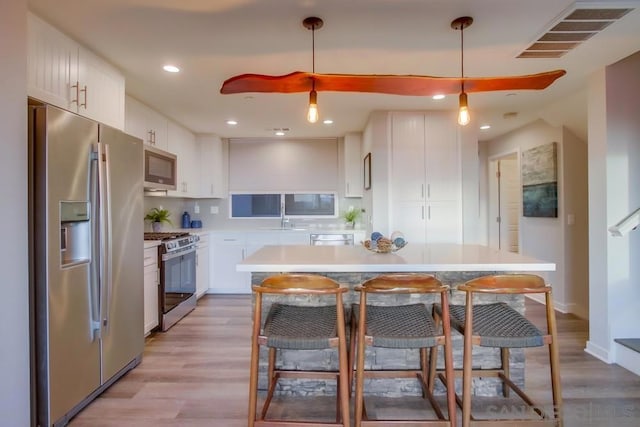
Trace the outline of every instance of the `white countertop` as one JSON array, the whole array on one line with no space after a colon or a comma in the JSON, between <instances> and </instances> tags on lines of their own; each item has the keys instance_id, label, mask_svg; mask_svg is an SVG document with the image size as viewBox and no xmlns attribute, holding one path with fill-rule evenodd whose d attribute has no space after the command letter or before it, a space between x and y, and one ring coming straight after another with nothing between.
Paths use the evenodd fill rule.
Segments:
<instances>
[{"instance_id":1,"label":"white countertop","mask_svg":"<svg viewBox=\"0 0 640 427\"><path fill-rule=\"evenodd\" d=\"M463 271L529 272L542 271L555 271L555 263L539 260L531 257L509 252L504 252L484 246L447 244L415 245L410 244L395 253L382 254L371 252L360 245L350 246L315 246L291 245L265 246L246 258L236 266L237 271L256 272L418 272Z\"/></svg>"}]
</instances>

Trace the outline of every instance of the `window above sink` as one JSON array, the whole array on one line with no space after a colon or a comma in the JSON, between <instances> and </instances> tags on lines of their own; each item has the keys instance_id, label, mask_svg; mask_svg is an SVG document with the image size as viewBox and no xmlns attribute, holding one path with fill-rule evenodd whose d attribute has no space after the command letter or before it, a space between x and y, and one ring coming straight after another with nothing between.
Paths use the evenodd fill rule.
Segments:
<instances>
[{"instance_id":1,"label":"window above sink","mask_svg":"<svg viewBox=\"0 0 640 427\"><path fill-rule=\"evenodd\" d=\"M337 194L333 192L293 192L271 193L230 193L231 207L230 218L272 218L283 217L316 218L334 218L338 217Z\"/></svg>"}]
</instances>

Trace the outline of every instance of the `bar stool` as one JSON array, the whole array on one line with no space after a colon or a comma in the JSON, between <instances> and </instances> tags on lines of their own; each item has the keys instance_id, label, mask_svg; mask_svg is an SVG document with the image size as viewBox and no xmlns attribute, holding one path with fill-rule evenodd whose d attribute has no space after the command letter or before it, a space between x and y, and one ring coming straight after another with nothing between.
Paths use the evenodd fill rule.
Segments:
<instances>
[{"instance_id":1,"label":"bar stool","mask_svg":"<svg viewBox=\"0 0 640 427\"><path fill-rule=\"evenodd\" d=\"M368 304L368 296L374 294L381 298L394 301L399 294L440 294L440 301L445 308L442 315L445 320L448 316L448 287L441 284L434 276L415 274L390 274L376 277L365 282L355 289L360 292L360 303L352 305L351 329L350 368L356 358L355 413L355 427L375 425L440 426L456 426L456 410L450 328L449 322L443 322L442 332L437 330L429 309L423 302L404 305L378 305ZM420 383L423 395L430 403L438 419L420 420L371 420L367 416L363 394L364 394L364 377L371 378L416 378ZM417 349L420 353L420 366L416 369L394 370L364 370L365 350L366 346L396 349ZM448 417L444 416L427 383L428 374L427 363L427 348L434 348L438 346L444 346L446 372L448 373L443 381L447 391Z\"/></svg>"},{"instance_id":2,"label":"bar stool","mask_svg":"<svg viewBox=\"0 0 640 427\"><path fill-rule=\"evenodd\" d=\"M266 278L261 284L253 287L255 298L253 322L248 426L329 426L342 425L346 427L350 426L347 351L345 328L345 318L342 294L348 290L327 277L309 274L282 274ZM337 380L336 422L319 422L265 419L279 378L332 378ZM337 347L338 352L339 368L338 372L325 370L309 371L276 369L276 353L277 349L302 350L317 350ZM269 349L268 366L268 392L260 415L257 419L257 396L260 346L265 346ZM285 304L280 302L273 302L262 326L263 294L304 300L306 305L310 302L319 304L314 306ZM335 300L335 304L321 305L324 299Z\"/></svg>"},{"instance_id":3,"label":"bar stool","mask_svg":"<svg viewBox=\"0 0 640 427\"><path fill-rule=\"evenodd\" d=\"M562 403L556 320L550 288L540 276L529 274L507 274L480 277L469 281L457 288L466 293L466 305L450 305L450 316L452 327L464 336L462 412L463 427L474 425L495 425L502 422L520 425L549 425L562 426ZM548 344L553 402L553 414L549 415L533 402L529 396L510 379L509 366L509 348L539 347ZM502 382L503 397L508 397L510 388L538 415L536 419L475 419L472 415L472 404L471 389L473 376L498 377ZM545 294L546 308L547 332L545 335L521 314L503 302L473 305L473 297L475 293L482 294ZM501 348L501 365L499 369L472 368L472 345ZM435 371L435 360L431 359L430 378ZM444 314L439 306L434 306L435 315Z\"/></svg>"}]
</instances>

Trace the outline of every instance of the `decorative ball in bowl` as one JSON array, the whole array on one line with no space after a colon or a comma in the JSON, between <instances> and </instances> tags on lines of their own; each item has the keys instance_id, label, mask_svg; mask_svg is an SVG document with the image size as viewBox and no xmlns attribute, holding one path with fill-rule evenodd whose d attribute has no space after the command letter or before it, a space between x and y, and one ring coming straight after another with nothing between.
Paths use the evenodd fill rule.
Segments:
<instances>
[{"instance_id":1,"label":"decorative ball in bowl","mask_svg":"<svg viewBox=\"0 0 640 427\"><path fill-rule=\"evenodd\" d=\"M394 239L392 239L385 237L380 233L374 232L371 239L366 240L362 243L365 248L373 252L380 253L388 253L395 252L403 248L407 243L402 235L398 232L394 232Z\"/></svg>"}]
</instances>

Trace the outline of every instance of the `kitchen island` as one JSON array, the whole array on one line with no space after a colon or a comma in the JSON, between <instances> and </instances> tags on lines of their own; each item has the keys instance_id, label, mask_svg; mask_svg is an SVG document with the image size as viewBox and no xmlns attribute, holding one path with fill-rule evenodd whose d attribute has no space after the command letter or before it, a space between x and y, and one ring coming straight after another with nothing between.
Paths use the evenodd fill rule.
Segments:
<instances>
[{"instance_id":1,"label":"kitchen island","mask_svg":"<svg viewBox=\"0 0 640 427\"><path fill-rule=\"evenodd\" d=\"M471 279L485 275L503 273L534 273L544 277L544 272L555 271L555 263L544 261L531 257L478 245L434 244L428 245L409 245L394 253L375 253L361 246L304 246L300 245L280 246L265 246L243 260L236 267L238 271L251 272L253 284L258 284L267 276L280 273L316 273L332 278L344 286L354 287L364 281L383 273L431 273L452 289L450 300L452 304L464 304L465 293L454 290L457 286ZM380 369L391 369L417 365L419 357L417 352L379 349L367 353L366 365ZM301 360L299 352L280 352L279 361L289 366L298 366L306 363L335 365L335 354L328 350L313 360L307 355ZM280 392L294 394L313 394L326 389L331 393L335 392L335 384L327 383L325 387L318 387L317 382L306 384L300 380L292 380L281 387ZM474 347L474 362L487 366L498 366L500 358L499 351L491 348ZM524 385L524 352L514 348L511 352L511 378L520 385ZM504 301L524 314L524 297L520 295L483 295L476 298L477 302ZM499 381L492 379L474 380L474 393L478 395L495 395L501 392ZM394 396L398 386L397 379L393 388L381 380L367 387L368 393ZM455 367L462 367L462 337L454 334L453 341ZM266 388L266 351L261 357L261 369L260 388ZM420 389L414 380L407 380L401 386L403 391L412 390L419 395ZM345 293L345 304L347 308L359 298L356 291ZM406 295L398 295L392 303L408 302ZM430 296L425 296L425 303L431 303ZM264 313L268 311L268 301Z\"/></svg>"}]
</instances>

